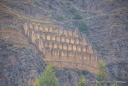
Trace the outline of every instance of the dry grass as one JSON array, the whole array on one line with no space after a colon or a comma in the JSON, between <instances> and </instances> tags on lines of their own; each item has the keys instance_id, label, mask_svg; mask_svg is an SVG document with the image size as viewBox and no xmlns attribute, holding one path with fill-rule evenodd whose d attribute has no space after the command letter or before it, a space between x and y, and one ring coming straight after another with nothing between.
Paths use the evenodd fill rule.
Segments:
<instances>
[{"instance_id":1,"label":"dry grass","mask_svg":"<svg viewBox=\"0 0 128 86\"><path fill-rule=\"evenodd\" d=\"M44 24L52 24L51 20L49 21L44 20L46 21L43 20L35 19L33 17L25 15L20 15L16 10L12 10L12 9L5 5L0 3L0 7L1 5L4 9L6 11L11 14L15 16L20 20L28 20L32 22Z\"/></svg>"}]
</instances>

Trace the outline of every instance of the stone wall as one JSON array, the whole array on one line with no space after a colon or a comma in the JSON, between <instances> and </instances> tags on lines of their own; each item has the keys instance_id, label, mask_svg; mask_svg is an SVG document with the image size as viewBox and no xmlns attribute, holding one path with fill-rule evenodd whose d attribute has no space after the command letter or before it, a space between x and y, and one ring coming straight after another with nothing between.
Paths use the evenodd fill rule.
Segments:
<instances>
[{"instance_id":1,"label":"stone wall","mask_svg":"<svg viewBox=\"0 0 128 86\"><path fill-rule=\"evenodd\" d=\"M21 34L21 31L15 28L5 27L0 27L0 39L13 43L12 44L11 46L5 46L9 49L14 48L12 49L23 48L24 47L29 48L35 51L35 52L39 52L37 50L33 45L29 44L28 40L25 36Z\"/></svg>"},{"instance_id":2,"label":"stone wall","mask_svg":"<svg viewBox=\"0 0 128 86\"><path fill-rule=\"evenodd\" d=\"M23 27L24 27L24 31L25 35L29 37L31 41L38 49L43 55L44 53L45 58L44 60L48 63L52 63L55 65L53 66L62 67L76 68L91 71L89 72L94 72L95 69L96 71L97 65L97 56L93 51L91 45L88 43L87 42L84 34L79 35L79 33L77 29L73 30L67 30L59 28L53 27L44 26L37 24L33 24L25 23Z\"/></svg>"},{"instance_id":3,"label":"stone wall","mask_svg":"<svg viewBox=\"0 0 128 86\"><path fill-rule=\"evenodd\" d=\"M16 43L24 44L28 44L28 39L26 38L22 35L21 36L20 30L18 30L14 28L4 27L0 27L0 35L1 39L2 39Z\"/></svg>"}]
</instances>

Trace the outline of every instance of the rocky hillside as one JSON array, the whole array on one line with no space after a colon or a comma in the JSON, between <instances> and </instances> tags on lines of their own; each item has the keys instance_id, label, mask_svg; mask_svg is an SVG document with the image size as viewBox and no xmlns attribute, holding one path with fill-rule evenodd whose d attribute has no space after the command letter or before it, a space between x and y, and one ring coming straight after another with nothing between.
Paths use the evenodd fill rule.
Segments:
<instances>
[{"instance_id":1,"label":"rocky hillside","mask_svg":"<svg viewBox=\"0 0 128 86\"><path fill-rule=\"evenodd\" d=\"M34 77L38 76L43 70L45 66L45 62L41 59L42 58L30 49L23 47L25 48L11 49L7 49L8 46L13 46L13 43L11 42L7 42L3 40L1 40L0 43L0 86L30 86L32 85L34 81ZM60 86L72 86L76 85L81 74L84 75L85 75L86 79L91 81L91 80L95 79L94 75L86 71L81 71L74 69L59 68L55 68L56 76L59 78ZM93 84L92 85L90 83L87 85L92 86Z\"/></svg>"},{"instance_id":2,"label":"rocky hillside","mask_svg":"<svg viewBox=\"0 0 128 86\"><path fill-rule=\"evenodd\" d=\"M72 29L77 28L81 31L85 33L87 37L89 42L92 44L93 48L98 55L99 59L103 59L105 61L106 65L107 74L109 75L109 79L119 80L123 80L128 81L128 28L128 24L127 26L128 20L128 0L21 0L1 0L0 3L0 28L16 29L16 30L20 31L18 35L22 35L23 40L27 39L25 35L24 37L23 30L23 24L25 21L43 24L60 26L65 29L66 28ZM1 43L0 52L0 85L4 85L8 83L8 86L12 85L13 82L15 86L18 85L16 84L23 86L20 82L24 82L24 86L32 83L31 77L38 75L43 69L45 67L45 63L41 59L42 55L38 54L35 54L38 52L32 44L28 41L22 43L18 43L22 41L21 40L15 41L13 35L12 37L8 35L2 35L0 34ZM65 77L68 78L67 85L63 85L66 86L70 85L72 86L74 82L72 78L70 80L69 78L71 77ZM79 74L77 76L77 74L74 70L70 70L73 72L70 74L74 74L77 79L75 79L75 83L77 81ZM67 70L63 70L55 69L63 72ZM21 76L16 77L17 74L21 74ZM61 82L65 81L66 83L66 78L64 81L64 78ZM26 65L25 68L21 68L24 66L22 65ZM58 75L60 79L63 78ZM0 29L1 32L4 29ZM31 73L29 73L35 71L37 72ZM23 77L25 76L25 80L23 80L24 78ZM12 77L10 75L13 73ZM15 79L17 80L15 83Z\"/></svg>"}]
</instances>

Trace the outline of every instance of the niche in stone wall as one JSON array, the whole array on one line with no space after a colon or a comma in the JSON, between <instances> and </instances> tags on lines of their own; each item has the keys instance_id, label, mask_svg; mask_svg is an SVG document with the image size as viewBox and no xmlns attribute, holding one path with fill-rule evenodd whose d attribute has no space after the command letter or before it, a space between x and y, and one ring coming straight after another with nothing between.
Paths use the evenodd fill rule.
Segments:
<instances>
[{"instance_id":1,"label":"niche in stone wall","mask_svg":"<svg viewBox=\"0 0 128 86\"><path fill-rule=\"evenodd\" d=\"M34 27L34 28L37 32L39 28L37 24L35 24Z\"/></svg>"},{"instance_id":2,"label":"niche in stone wall","mask_svg":"<svg viewBox=\"0 0 128 86\"><path fill-rule=\"evenodd\" d=\"M62 44L58 44L58 48L61 49L62 49Z\"/></svg>"},{"instance_id":3,"label":"niche in stone wall","mask_svg":"<svg viewBox=\"0 0 128 86\"><path fill-rule=\"evenodd\" d=\"M63 30L61 29L59 29L59 34L63 34Z\"/></svg>"},{"instance_id":4,"label":"niche in stone wall","mask_svg":"<svg viewBox=\"0 0 128 86\"><path fill-rule=\"evenodd\" d=\"M73 51L68 51L68 58L69 56L71 60L75 55Z\"/></svg>"},{"instance_id":5,"label":"niche in stone wall","mask_svg":"<svg viewBox=\"0 0 128 86\"><path fill-rule=\"evenodd\" d=\"M70 39L68 38L66 38L66 42L69 43L70 43Z\"/></svg>"},{"instance_id":6,"label":"niche in stone wall","mask_svg":"<svg viewBox=\"0 0 128 86\"><path fill-rule=\"evenodd\" d=\"M68 57L67 56L67 52L65 51L60 51L60 57ZM65 58L65 59L66 59L67 58ZM63 58L63 60L64 60L64 59Z\"/></svg>"},{"instance_id":7,"label":"niche in stone wall","mask_svg":"<svg viewBox=\"0 0 128 86\"><path fill-rule=\"evenodd\" d=\"M83 45L87 45L86 41L83 37L80 41L80 44Z\"/></svg>"},{"instance_id":8,"label":"niche in stone wall","mask_svg":"<svg viewBox=\"0 0 128 86\"><path fill-rule=\"evenodd\" d=\"M91 54L91 60L96 61L97 59L97 55L95 54Z\"/></svg>"},{"instance_id":9,"label":"niche in stone wall","mask_svg":"<svg viewBox=\"0 0 128 86\"><path fill-rule=\"evenodd\" d=\"M56 47L57 49L57 43L53 43L55 49Z\"/></svg>"},{"instance_id":10,"label":"niche in stone wall","mask_svg":"<svg viewBox=\"0 0 128 86\"><path fill-rule=\"evenodd\" d=\"M76 51L76 45L73 45L73 50Z\"/></svg>"},{"instance_id":11,"label":"niche in stone wall","mask_svg":"<svg viewBox=\"0 0 128 86\"><path fill-rule=\"evenodd\" d=\"M53 48L53 45L51 41L49 44L50 49L51 48Z\"/></svg>"},{"instance_id":12,"label":"niche in stone wall","mask_svg":"<svg viewBox=\"0 0 128 86\"><path fill-rule=\"evenodd\" d=\"M72 50L72 45L70 43L68 46L68 50Z\"/></svg>"},{"instance_id":13,"label":"niche in stone wall","mask_svg":"<svg viewBox=\"0 0 128 86\"><path fill-rule=\"evenodd\" d=\"M90 64L90 54L88 53L84 53L83 60L84 63L89 64Z\"/></svg>"},{"instance_id":14,"label":"niche in stone wall","mask_svg":"<svg viewBox=\"0 0 128 86\"><path fill-rule=\"evenodd\" d=\"M49 32L53 33L53 28L51 26L49 29Z\"/></svg>"},{"instance_id":15,"label":"niche in stone wall","mask_svg":"<svg viewBox=\"0 0 128 86\"><path fill-rule=\"evenodd\" d=\"M36 33L36 39L40 39L40 33Z\"/></svg>"},{"instance_id":16,"label":"niche in stone wall","mask_svg":"<svg viewBox=\"0 0 128 86\"><path fill-rule=\"evenodd\" d=\"M89 53L93 53L93 51L91 45L88 45L87 48L87 52Z\"/></svg>"},{"instance_id":17,"label":"niche in stone wall","mask_svg":"<svg viewBox=\"0 0 128 86\"><path fill-rule=\"evenodd\" d=\"M53 57L54 56L58 56L59 54L58 50L53 49L52 52Z\"/></svg>"},{"instance_id":18,"label":"niche in stone wall","mask_svg":"<svg viewBox=\"0 0 128 86\"><path fill-rule=\"evenodd\" d=\"M67 32L68 31L64 30L64 35L67 36Z\"/></svg>"},{"instance_id":19,"label":"niche in stone wall","mask_svg":"<svg viewBox=\"0 0 128 86\"><path fill-rule=\"evenodd\" d=\"M60 41L60 37L58 36L56 37L57 41Z\"/></svg>"},{"instance_id":20,"label":"niche in stone wall","mask_svg":"<svg viewBox=\"0 0 128 86\"><path fill-rule=\"evenodd\" d=\"M50 49L46 49L45 52L45 54L48 54L46 55L50 54L51 54L51 53Z\"/></svg>"},{"instance_id":21,"label":"niche in stone wall","mask_svg":"<svg viewBox=\"0 0 128 86\"><path fill-rule=\"evenodd\" d=\"M80 51L81 53L81 46L77 46L77 51Z\"/></svg>"},{"instance_id":22,"label":"niche in stone wall","mask_svg":"<svg viewBox=\"0 0 128 86\"><path fill-rule=\"evenodd\" d=\"M70 30L68 30L68 35L71 36L72 36L72 31Z\"/></svg>"},{"instance_id":23,"label":"niche in stone wall","mask_svg":"<svg viewBox=\"0 0 128 86\"><path fill-rule=\"evenodd\" d=\"M61 42L65 42L65 37L61 37Z\"/></svg>"},{"instance_id":24,"label":"niche in stone wall","mask_svg":"<svg viewBox=\"0 0 128 86\"><path fill-rule=\"evenodd\" d=\"M83 54L83 60L84 62L87 61L87 58L86 54Z\"/></svg>"},{"instance_id":25,"label":"niche in stone wall","mask_svg":"<svg viewBox=\"0 0 128 86\"><path fill-rule=\"evenodd\" d=\"M32 29L33 29L33 24L29 24L29 28Z\"/></svg>"},{"instance_id":26,"label":"niche in stone wall","mask_svg":"<svg viewBox=\"0 0 128 86\"><path fill-rule=\"evenodd\" d=\"M41 35L44 40L45 40L45 34L43 34Z\"/></svg>"},{"instance_id":27,"label":"niche in stone wall","mask_svg":"<svg viewBox=\"0 0 128 86\"><path fill-rule=\"evenodd\" d=\"M43 32L43 29L41 25L39 28L39 31Z\"/></svg>"},{"instance_id":28,"label":"niche in stone wall","mask_svg":"<svg viewBox=\"0 0 128 86\"><path fill-rule=\"evenodd\" d=\"M67 50L67 45L65 44L63 44L63 49L66 50Z\"/></svg>"},{"instance_id":29,"label":"niche in stone wall","mask_svg":"<svg viewBox=\"0 0 128 86\"><path fill-rule=\"evenodd\" d=\"M77 62L81 62L82 57L80 52L76 52L76 60Z\"/></svg>"},{"instance_id":30,"label":"niche in stone wall","mask_svg":"<svg viewBox=\"0 0 128 86\"><path fill-rule=\"evenodd\" d=\"M45 47L49 47L49 43L47 42L45 42Z\"/></svg>"},{"instance_id":31,"label":"niche in stone wall","mask_svg":"<svg viewBox=\"0 0 128 86\"><path fill-rule=\"evenodd\" d=\"M56 36L52 35L52 40L55 41L55 37Z\"/></svg>"},{"instance_id":32,"label":"niche in stone wall","mask_svg":"<svg viewBox=\"0 0 128 86\"><path fill-rule=\"evenodd\" d=\"M48 32L48 29L45 25L44 30L46 32Z\"/></svg>"},{"instance_id":33,"label":"niche in stone wall","mask_svg":"<svg viewBox=\"0 0 128 86\"><path fill-rule=\"evenodd\" d=\"M43 44L42 40L43 41L40 37L39 41L38 48L40 52L42 52L42 48L44 48Z\"/></svg>"},{"instance_id":34,"label":"niche in stone wall","mask_svg":"<svg viewBox=\"0 0 128 86\"><path fill-rule=\"evenodd\" d=\"M51 35L47 34L46 37L47 40L51 40Z\"/></svg>"},{"instance_id":35,"label":"niche in stone wall","mask_svg":"<svg viewBox=\"0 0 128 86\"><path fill-rule=\"evenodd\" d=\"M77 37L76 42L76 44L79 44L79 39Z\"/></svg>"},{"instance_id":36,"label":"niche in stone wall","mask_svg":"<svg viewBox=\"0 0 128 86\"><path fill-rule=\"evenodd\" d=\"M71 61L72 57L72 55L71 51L68 51L67 53L68 61Z\"/></svg>"},{"instance_id":37,"label":"niche in stone wall","mask_svg":"<svg viewBox=\"0 0 128 86\"><path fill-rule=\"evenodd\" d=\"M58 34L58 29L56 29L58 28L54 29L54 33Z\"/></svg>"},{"instance_id":38,"label":"niche in stone wall","mask_svg":"<svg viewBox=\"0 0 128 86\"><path fill-rule=\"evenodd\" d=\"M45 58L52 59L51 56L51 50L47 48L45 50Z\"/></svg>"},{"instance_id":39,"label":"niche in stone wall","mask_svg":"<svg viewBox=\"0 0 128 86\"><path fill-rule=\"evenodd\" d=\"M82 49L83 52L86 52L86 46L83 46Z\"/></svg>"},{"instance_id":40,"label":"niche in stone wall","mask_svg":"<svg viewBox=\"0 0 128 86\"><path fill-rule=\"evenodd\" d=\"M74 40L75 39L71 38L71 43L74 44Z\"/></svg>"},{"instance_id":41,"label":"niche in stone wall","mask_svg":"<svg viewBox=\"0 0 128 86\"><path fill-rule=\"evenodd\" d=\"M78 30L75 29L73 32L73 36L76 37L78 37Z\"/></svg>"}]
</instances>

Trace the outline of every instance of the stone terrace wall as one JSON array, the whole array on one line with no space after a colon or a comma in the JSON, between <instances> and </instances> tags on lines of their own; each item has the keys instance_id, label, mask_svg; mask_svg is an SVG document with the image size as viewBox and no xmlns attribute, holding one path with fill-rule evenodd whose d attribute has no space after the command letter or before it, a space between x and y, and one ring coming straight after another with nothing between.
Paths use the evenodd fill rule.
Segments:
<instances>
[{"instance_id":1,"label":"stone terrace wall","mask_svg":"<svg viewBox=\"0 0 128 86\"><path fill-rule=\"evenodd\" d=\"M11 46L7 46L8 50L10 48L16 49L14 48L20 48L24 47L29 48L35 51L36 52L37 52L36 48L28 43L28 39L23 35L21 34L20 30L14 28L6 27L0 27L0 37L1 41L2 39L9 42L12 42L14 44Z\"/></svg>"},{"instance_id":2,"label":"stone terrace wall","mask_svg":"<svg viewBox=\"0 0 128 86\"><path fill-rule=\"evenodd\" d=\"M55 65L53 66L62 67L76 68L91 71L89 72L94 72L97 68L97 56L93 51L91 45L87 43L86 39L84 34L79 35L79 31L77 29L73 30L67 30L51 26L52 27L48 26L50 27L44 25L44 26L37 24L33 24L25 23L23 27L24 27L24 31L25 35L29 37L31 41L38 49L43 55L44 53L45 58L44 60L48 63L52 63Z\"/></svg>"}]
</instances>

